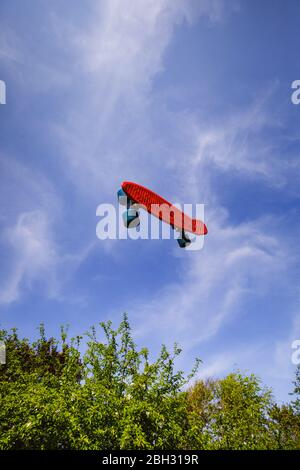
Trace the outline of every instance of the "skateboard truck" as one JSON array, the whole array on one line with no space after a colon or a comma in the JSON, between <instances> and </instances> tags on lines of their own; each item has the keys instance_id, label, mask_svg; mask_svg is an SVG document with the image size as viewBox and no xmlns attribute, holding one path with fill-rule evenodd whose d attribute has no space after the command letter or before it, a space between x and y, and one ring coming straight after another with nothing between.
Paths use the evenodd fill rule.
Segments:
<instances>
[{"instance_id":1,"label":"skateboard truck","mask_svg":"<svg viewBox=\"0 0 300 470\"><path fill-rule=\"evenodd\" d=\"M178 244L180 247L181 248L185 248L191 244L191 240L190 239L183 230L176 228L175 230L180 233L180 235L177 239ZM173 228L174 230L174 225Z\"/></svg>"},{"instance_id":2,"label":"skateboard truck","mask_svg":"<svg viewBox=\"0 0 300 470\"><path fill-rule=\"evenodd\" d=\"M127 210L123 213L122 218L123 218L123 222L126 228L132 228L136 227L140 225L140 221L139 214L138 210L134 208L135 203L127 196L123 189L119 189L118 194L117 192L118 198L118 200L120 204L127 207Z\"/></svg>"}]
</instances>

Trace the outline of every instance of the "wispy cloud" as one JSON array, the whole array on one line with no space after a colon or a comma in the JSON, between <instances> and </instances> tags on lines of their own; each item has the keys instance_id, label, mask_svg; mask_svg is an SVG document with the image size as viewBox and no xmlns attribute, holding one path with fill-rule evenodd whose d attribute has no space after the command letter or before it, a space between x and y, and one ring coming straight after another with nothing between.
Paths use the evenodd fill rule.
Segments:
<instances>
[{"instance_id":1,"label":"wispy cloud","mask_svg":"<svg viewBox=\"0 0 300 470\"><path fill-rule=\"evenodd\" d=\"M223 10L223 0L191 2L174 1L166 0L141 2L135 1L125 3L118 0L114 0L94 6L94 14L85 29L73 29L67 40L80 65L81 77L80 88L76 87L76 99L64 121L53 124L53 135L61 142L61 158L75 184L85 193L89 191L93 193L100 184L103 190L109 190L116 185L121 168L125 179L128 171L132 178L140 176L144 181L153 175L161 163L161 155L153 146L153 125L152 118L155 114L156 104L152 102L151 92L153 80L164 68L163 59L176 27L186 21L191 22L203 15L213 21L220 20Z\"/></svg>"},{"instance_id":2,"label":"wispy cloud","mask_svg":"<svg viewBox=\"0 0 300 470\"><path fill-rule=\"evenodd\" d=\"M3 273L0 288L0 304L9 304L18 300L26 292L35 289L39 286L43 287L46 297L53 298L60 301L69 299L64 294L64 287L84 260L88 257L94 247L94 243L91 243L75 253L63 252L61 247L56 243L53 231L53 227L46 213L41 210L34 210L29 212L24 212L19 215L16 223L12 226L5 229L2 234L1 239L2 250L9 254L10 261ZM72 295L72 302L76 300L76 295Z\"/></svg>"},{"instance_id":3,"label":"wispy cloud","mask_svg":"<svg viewBox=\"0 0 300 470\"><path fill-rule=\"evenodd\" d=\"M276 138L276 134L284 128L284 118L279 119L278 115L274 115L272 108L272 100L276 94L277 83L273 82L265 90L261 90L258 97L234 111L229 111L213 118L199 120L192 113L188 120L188 131L187 135L193 143L185 157L184 161L177 163L178 173L186 175L184 180L188 182L189 194L195 198L199 198L199 187L202 194L211 201L220 205L218 190L213 179L218 173L221 177L242 178L251 182L259 182L275 188L281 188L288 185L289 178L295 173L295 162L281 156L281 142ZM178 119L183 127L187 116Z\"/></svg>"},{"instance_id":4,"label":"wispy cloud","mask_svg":"<svg viewBox=\"0 0 300 470\"><path fill-rule=\"evenodd\" d=\"M80 265L89 255L94 246L93 242L88 243L76 249L74 253L60 243L56 234L57 227L63 223L63 215L65 211L62 195L46 176L39 172L23 165L11 156L1 155L0 163L1 173L0 197L2 202L0 224L2 229L0 239L1 249L4 254L2 258L0 290L0 304L9 304L17 300L28 290L34 289L40 282L44 286L45 295L60 300L64 298L63 289L64 285Z\"/></svg>"},{"instance_id":5,"label":"wispy cloud","mask_svg":"<svg viewBox=\"0 0 300 470\"><path fill-rule=\"evenodd\" d=\"M241 314L240 301L248 297L264 295L272 289L272 283L278 281L283 272L287 267L286 247L281 247L281 240L272 234L271 226L274 226L274 220L266 219L231 227L226 219L210 220L210 233L201 252L194 252L189 256L184 255L178 259L178 281L164 288L155 295L153 299L144 300L141 306L132 306L132 311L136 312L135 316L140 329L140 334L147 334L151 331L156 331L156 324L160 325L159 332L154 333L162 338L168 337L171 342L180 337L186 348L193 347L217 334L226 322Z\"/></svg>"},{"instance_id":6,"label":"wispy cloud","mask_svg":"<svg viewBox=\"0 0 300 470\"><path fill-rule=\"evenodd\" d=\"M39 280L46 281L49 285L53 283L53 270L57 264L58 260L58 254L54 243L51 237L49 224L45 214L41 211L32 211L20 215L15 226L6 229L2 237L2 241L6 242L12 252L13 266L12 271L8 276L0 292L0 303L9 303L18 299L23 284L30 288L32 282Z\"/></svg>"}]
</instances>

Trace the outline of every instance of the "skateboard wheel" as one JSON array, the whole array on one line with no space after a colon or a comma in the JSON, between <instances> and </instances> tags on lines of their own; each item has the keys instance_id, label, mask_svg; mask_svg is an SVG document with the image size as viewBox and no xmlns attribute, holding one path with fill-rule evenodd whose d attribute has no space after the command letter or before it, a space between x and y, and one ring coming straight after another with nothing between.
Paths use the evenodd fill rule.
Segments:
<instances>
[{"instance_id":1,"label":"skateboard wheel","mask_svg":"<svg viewBox=\"0 0 300 470\"><path fill-rule=\"evenodd\" d=\"M127 211L123 213L123 221L126 228L133 228L139 226L140 224L139 214L137 210L133 209L128 209Z\"/></svg>"},{"instance_id":2,"label":"skateboard wheel","mask_svg":"<svg viewBox=\"0 0 300 470\"><path fill-rule=\"evenodd\" d=\"M185 248L191 244L191 240L187 239L189 238L183 237L185 238L178 238L177 241L180 247L181 248Z\"/></svg>"},{"instance_id":3,"label":"skateboard wheel","mask_svg":"<svg viewBox=\"0 0 300 470\"><path fill-rule=\"evenodd\" d=\"M117 193L118 201L121 204L119 205L126 206L127 204L127 199L128 199L126 194L123 189L119 189Z\"/></svg>"}]
</instances>

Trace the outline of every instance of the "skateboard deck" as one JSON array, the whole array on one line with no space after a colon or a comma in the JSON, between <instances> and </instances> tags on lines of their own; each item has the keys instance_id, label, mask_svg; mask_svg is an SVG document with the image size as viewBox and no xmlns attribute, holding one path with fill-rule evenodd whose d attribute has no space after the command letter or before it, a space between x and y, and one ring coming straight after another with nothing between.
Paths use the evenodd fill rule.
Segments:
<instances>
[{"instance_id":1,"label":"skateboard deck","mask_svg":"<svg viewBox=\"0 0 300 470\"><path fill-rule=\"evenodd\" d=\"M123 190L131 201L139 205L143 206L147 212L165 222L169 224L174 228L180 231L191 233L197 235L205 235L208 231L206 226L202 221L192 218L186 214L156 193L136 183L124 181L121 186Z\"/></svg>"}]
</instances>

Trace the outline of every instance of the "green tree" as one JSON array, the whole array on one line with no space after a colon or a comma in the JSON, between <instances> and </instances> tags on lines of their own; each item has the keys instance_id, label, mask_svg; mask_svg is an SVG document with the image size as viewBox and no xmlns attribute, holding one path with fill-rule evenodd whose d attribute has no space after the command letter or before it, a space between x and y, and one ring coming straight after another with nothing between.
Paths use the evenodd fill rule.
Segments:
<instances>
[{"instance_id":1,"label":"green tree","mask_svg":"<svg viewBox=\"0 0 300 470\"><path fill-rule=\"evenodd\" d=\"M182 371L175 371L175 360L181 350L175 345L173 355L163 346L157 361L149 361L149 354L147 349L138 350L133 341L126 314L118 329L113 330L110 322L100 324L105 338L98 341L96 328L92 328L88 335L87 347L84 354L80 354L81 337L74 339L68 343L64 329L59 340L45 338L43 325L40 329L40 338L32 344L26 339L19 339L16 329L11 332L2 330L0 338L5 341L7 348L7 365L2 365L0 371L0 449L131 449L180 448L184 441L184 423L186 419L185 394L180 392L191 376L185 377ZM198 361L191 374L195 373Z\"/></svg>"},{"instance_id":2,"label":"green tree","mask_svg":"<svg viewBox=\"0 0 300 470\"><path fill-rule=\"evenodd\" d=\"M270 390L264 388L256 376L233 373L222 379L199 380L193 385L187 388L199 365L198 359L190 375L186 376L175 368L176 358L181 352L176 344L171 354L163 345L157 359L151 362L147 348L138 349L133 340L127 317L125 314L120 326L114 331L111 322L101 323L99 329L93 328L82 337L68 339L66 330L62 328L59 340L46 337L44 326L40 325L39 338L34 342L20 338L16 329L10 331L0 330L0 339L5 341L7 353L7 364L0 366L0 449L97 449L101 450L128 449L300 449L300 372L297 368L292 404L278 406L274 401Z\"/></svg>"},{"instance_id":3,"label":"green tree","mask_svg":"<svg viewBox=\"0 0 300 470\"><path fill-rule=\"evenodd\" d=\"M206 380L199 380L192 386L188 389L186 397L187 409L187 421L188 421L186 433L186 447L190 449L208 449L213 447L212 416L215 411L216 406L215 393L216 395L217 381L215 380L210 379Z\"/></svg>"},{"instance_id":4,"label":"green tree","mask_svg":"<svg viewBox=\"0 0 300 470\"><path fill-rule=\"evenodd\" d=\"M269 427L273 442L272 448L281 449L300 449L300 418L295 411L292 405L288 404L284 404L280 406L275 403L270 410L270 418Z\"/></svg>"},{"instance_id":5,"label":"green tree","mask_svg":"<svg viewBox=\"0 0 300 470\"><path fill-rule=\"evenodd\" d=\"M190 424L190 437L192 447L214 449L261 449L270 447L270 434L268 430L268 412L272 403L271 392L261 387L259 379L253 375L245 376L239 373L233 373L221 380L199 381L189 389L187 398Z\"/></svg>"}]
</instances>

